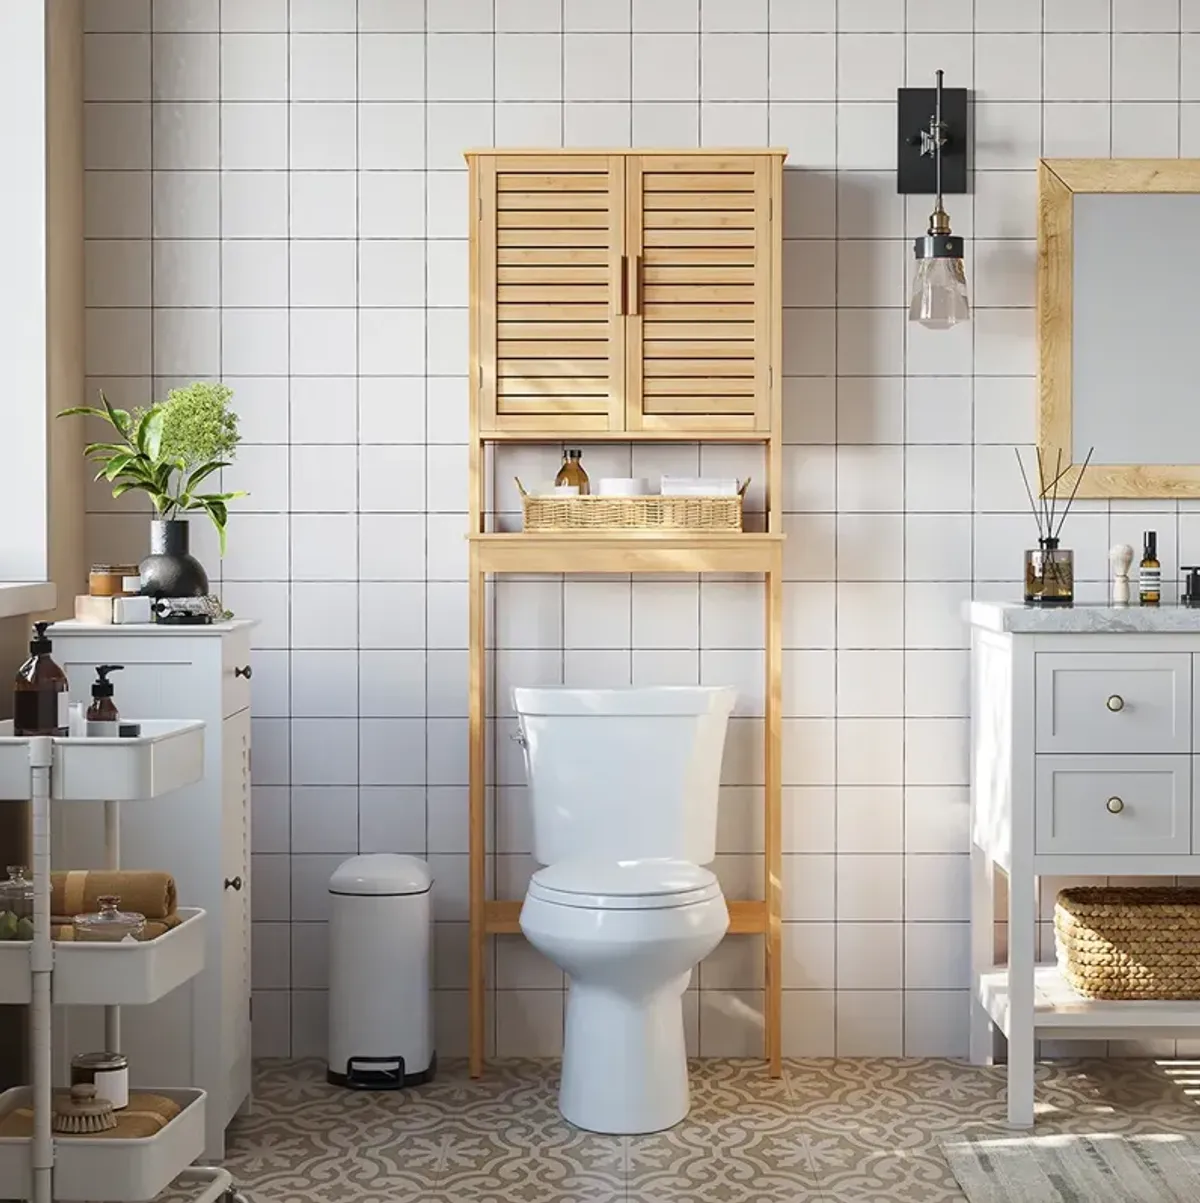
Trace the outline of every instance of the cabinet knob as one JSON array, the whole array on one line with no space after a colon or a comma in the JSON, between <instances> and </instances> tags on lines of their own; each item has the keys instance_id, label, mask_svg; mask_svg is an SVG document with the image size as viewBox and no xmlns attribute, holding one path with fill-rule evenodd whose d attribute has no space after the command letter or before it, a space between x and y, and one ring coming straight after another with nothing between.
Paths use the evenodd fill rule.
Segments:
<instances>
[{"instance_id":1,"label":"cabinet knob","mask_svg":"<svg viewBox=\"0 0 1200 1203\"><path fill-rule=\"evenodd\" d=\"M241 891L243 883L241 876L239 875L231 879L227 877L224 881L224 888L228 889L232 888L236 891Z\"/></svg>"},{"instance_id":2,"label":"cabinet knob","mask_svg":"<svg viewBox=\"0 0 1200 1203\"><path fill-rule=\"evenodd\" d=\"M1106 807L1109 813L1114 814L1118 814L1122 812L1124 808L1124 802L1120 797L1112 796L1107 800Z\"/></svg>"},{"instance_id":3,"label":"cabinet knob","mask_svg":"<svg viewBox=\"0 0 1200 1203\"><path fill-rule=\"evenodd\" d=\"M1107 708L1112 712L1120 712L1124 707L1125 703L1123 698L1119 695L1114 694L1108 697L1106 704Z\"/></svg>"},{"instance_id":4,"label":"cabinet knob","mask_svg":"<svg viewBox=\"0 0 1200 1203\"><path fill-rule=\"evenodd\" d=\"M253 673L252 666L246 665L244 666L235 667L234 672L235 677L243 677L248 680L252 678Z\"/></svg>"}]
</instances>

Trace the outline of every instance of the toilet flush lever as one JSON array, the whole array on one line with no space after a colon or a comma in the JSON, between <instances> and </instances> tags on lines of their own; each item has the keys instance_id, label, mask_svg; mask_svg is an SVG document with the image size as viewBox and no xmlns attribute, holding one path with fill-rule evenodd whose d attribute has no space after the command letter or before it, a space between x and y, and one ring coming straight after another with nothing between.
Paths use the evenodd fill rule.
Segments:
<instances>
[{"instance_id":1,"label":"toilet flush lever","mask_svg":"<svg viewBox=\"0 0 1200 1203\"><path fill-rule=\"evenodd\" d=\"M510 736L511 740L524 748L528 748L528 741L524 732L520 727L517 731Z\"/></svg>"}]
</instances>

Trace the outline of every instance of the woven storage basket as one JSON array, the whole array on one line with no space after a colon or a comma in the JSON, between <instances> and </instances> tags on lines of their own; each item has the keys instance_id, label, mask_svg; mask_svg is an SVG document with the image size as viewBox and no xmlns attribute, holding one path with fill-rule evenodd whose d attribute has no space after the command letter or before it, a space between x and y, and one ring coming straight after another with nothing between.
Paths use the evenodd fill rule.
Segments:
<instances>
[{"instance_id":1,"label":"woven storage basket","mask_svg":"<svg viewBox=\"0 0 1200 1203\"><path fill-rule=\"evenodd\" d=\"M532 496L516 481L522 500L525 531L628 530L687 530L742 531L744 494L750 481L744 481L737 495L711 496Z\"/></svg>"},{"instance_id":2,"label":"woven storage basket","mask_svg":"<svg viewBox=\"0 0 1200 1203\"><path fill-rule=\"evenodd\" d=\"M1111 1000L1200 998L1200 889L1176 887L1077 887L1060 891L1054 911L1058 966L1073 990L1088 998Z\"/></svg>"}]
</instances>

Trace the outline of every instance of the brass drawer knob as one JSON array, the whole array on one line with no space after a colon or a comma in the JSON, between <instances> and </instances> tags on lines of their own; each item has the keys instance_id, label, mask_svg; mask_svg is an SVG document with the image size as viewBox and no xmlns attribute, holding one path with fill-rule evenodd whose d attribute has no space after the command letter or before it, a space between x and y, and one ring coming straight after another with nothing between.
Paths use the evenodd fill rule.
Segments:
<instances>
[{"instance_id":1,"label":"brass drawer knob","mask_svg":"<svg viewBox=\"0 0 1200 1203\"><path fill-rule=\"evenodd\" d=\"M1109 813L1114 814L1118 814L1122 812L1124 808L1124 802L1120 797L1112 796L1107 800L1106 807Z\"/></svg>"},{"instance_id":2,"label":"brass drawer knob","mask_svg":"<svg viewBox=\"0 0 1200 1203\"><path fill-rule=\"evenodd\" d=\"M1119 695L1114 694L1108 697L1106 704L1107 708L1112 712L1120 712L1124 707L1125 703L1123 698Z\"/></svg>"}]
</instances>

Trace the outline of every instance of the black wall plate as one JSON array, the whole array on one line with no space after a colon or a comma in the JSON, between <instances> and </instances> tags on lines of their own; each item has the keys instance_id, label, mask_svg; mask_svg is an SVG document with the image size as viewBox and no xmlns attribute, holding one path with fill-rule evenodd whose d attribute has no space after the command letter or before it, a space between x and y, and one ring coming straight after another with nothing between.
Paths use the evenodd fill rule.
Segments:
<instances>
[{"instance_id":1,"label":"black wall plate","mask_svg":"<svg viewBox=\"0 0 1200 1203\"><path fill-rule=\"evenodd\" d=\"M920 155L922 130L928 130L935 107L937 91L933 88L898 88L897 192L903 194L934 194L936 190L936 171L933 155ZM968 90L964 88L942 88L942 118L947 127L947 142L942 151L942 189L945 194L967 193L967 106Z\"/></svg>"}]
</instances>

